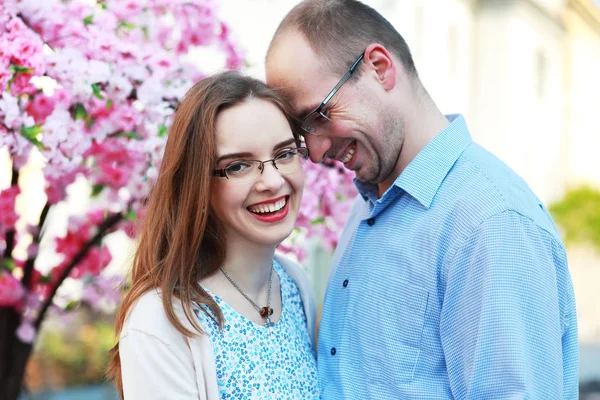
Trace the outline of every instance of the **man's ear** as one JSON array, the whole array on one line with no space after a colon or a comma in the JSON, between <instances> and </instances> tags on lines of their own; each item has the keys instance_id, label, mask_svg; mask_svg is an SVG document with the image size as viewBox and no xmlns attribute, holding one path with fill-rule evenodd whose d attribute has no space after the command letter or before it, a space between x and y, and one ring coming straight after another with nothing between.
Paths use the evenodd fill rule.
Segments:
<instances>
[{"instance_id":1,"label":"man's ear","mask_svg":"<svg viewBox=\"0 0 600 400\"><path fill-rule=\"evenodd\" d=\"M385 90L388 91L394 88L396 84L396 67L395 62L388 50L382 45L377 43L373 43L367 47L364 53L364 57L363 62L365 63L368 70L373 72L375 77L382 85Z\"/></svg>"}]
</instances>

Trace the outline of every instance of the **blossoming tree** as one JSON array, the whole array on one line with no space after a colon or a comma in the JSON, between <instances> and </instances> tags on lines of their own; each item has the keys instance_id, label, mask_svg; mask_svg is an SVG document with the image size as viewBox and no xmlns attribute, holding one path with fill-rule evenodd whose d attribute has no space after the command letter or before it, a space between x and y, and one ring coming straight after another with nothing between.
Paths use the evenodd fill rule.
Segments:
<instances>
[{"instance_id":1,"label":"blossoming tree","mask_svg":"<svg viewBox=\"0 0 600 400\"><path fill-rule=\"evenodd\" d=\"M189 54L200 48L209 48L224 59L224 68L235 69L242 67L243 58L231 36L229 26L219 17L214 0L44 0L3 0L0 9L0 148L8 153L12 167L10 182L0 184L0 398L17 399L25 368L37 333L49 310L65 311L56 301L59 288L67 280L82 280L84 288L80 301L95 304L102 298L117 302L119 279L102 273L113 257L103 242L105 235L121 230L134 237L133 225L143 212L143 204L157 175L164 146L175 107L188 88L204 75ZM318 166L307 163L307 187L296 232L281 248L304 259L302 238L318 235L329 249L333 247L348 207L346 200L353 194L350 176L338 165ZM27 224L15 210L21 190L20 173L32 154L38 152L44 159L45 199L37 224ZM82 177L88 183L90 195L102 206L69 216L66 234L42 241L52 209L67 198L67 189ZM62 260L49 269L39 269L40 243L50 243ZM15 250L18 246L26 249L21 257Z\"/></svg>"}]
</instances>

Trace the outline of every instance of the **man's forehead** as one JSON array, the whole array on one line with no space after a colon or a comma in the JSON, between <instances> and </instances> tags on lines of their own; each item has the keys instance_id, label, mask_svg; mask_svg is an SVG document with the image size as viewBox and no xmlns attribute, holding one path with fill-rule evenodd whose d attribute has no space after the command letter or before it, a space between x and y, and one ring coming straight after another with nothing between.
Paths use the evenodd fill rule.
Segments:
<instances>
[{"instance_id":1,"label":"man's forehead","mask_svg":"<svg viewBox=\"0 0 600 400\"><path fill-rule=\"evenodd\" d=\"M293 80L286 77L286 80L273 85L287 95L290 100L295 111L299 116L307 111L306 108L315 108L323 99L324 95L321 95L320 85L318 84L317 80L305 79Z\"/></svg>"},{"instance_id":2,"label":"man's forehead","mask_svg":"<svg viewBox=\"0 0 600 400\"><path fill-rule=\"evenodd\" d=\"M318 104L327 93L327 86L330 76L323 68L323 64L304 39L300 35L284 34L270 51L267 59L266 72L267 84L280 89L289 96L295 109L299 110L311 104Z\"/></svg>"}]
</instances>

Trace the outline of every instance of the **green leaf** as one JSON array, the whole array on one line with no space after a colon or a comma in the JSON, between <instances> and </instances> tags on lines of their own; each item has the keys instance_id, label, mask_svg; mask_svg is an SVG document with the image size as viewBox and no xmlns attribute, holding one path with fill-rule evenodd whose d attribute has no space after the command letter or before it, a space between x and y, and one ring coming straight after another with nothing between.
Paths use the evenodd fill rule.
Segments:
<instances>
[{"instance_id":1,"label":"green leaf","mask_svg":"<svg viewBox=\"0 0 600 400\"><path fill-rule=\"evenodd\" d=\"M113 100L112 99L108 99L106 102L106 109L110 109L111 108L113 104Z\"/></svg>"},{"instance_id":2,"label":"green leaf","mask_svg":"<svg viewBox=\"0 0 600 400\"><path fill-rule=\"evenodd\" d=\"M75 112L74 119L76 120L83 119L87 119L88 115L88 114L84 107L81 103L77 103L76 107L75 108Z\"/></svg>"},{"instance_id":3,"label":"green leaf","mask_svg":"<svg viewBox=\"0 0 600 400\"><path fill-rule=\"evenodd\" d=\"M29 73L33 72L33 69L32 68L24 67L19 65L11 64L9 67L9 71L13 73Z\"/></svg>"},{"instance_id":4,"label":"green leaf","mask_svg":"<svg viewBox=\"0 0 600 400\"><path fill-rule=\"evenodd\" d=\"M96 84L92 84L91 87L92 85L93 92L96 98L97 97L99 99L104 99L104 97L101 92L99 86Z\"/></svg>"},{"instance_id":5,"label":"green leaf","mask_svg":"<svg viewBox=\"0 0 600 400\"><path fill-rule=\"evenodd\" d=\"M34 138L39 134L42 133L42 128L38 125L33 125L35 126L28 127L22 126L21 128L21 132L23 136L29 139Z\"/></svg>"},{"instance_id":6,"label":"green leaf","mask_svg":"<svg viewBox=\"0 0 600 400\"><path fill-rule=\"evenodd\" d=\"M4 258L2 261L2 267L10 272L12 272L16 265L15 264L13 260L9 258Z\"/></svg>"},{"instance_id":7,"label":"green leaf","mask_svg":"<svg viewBox=\"0 0 600 400\"><path fill-rule=\"evenodd\" d=\"M96 120L88 116L85 120L86 122L86 127L89 129L91 129L95 123Z\"/></svg>"},{"instance_id":8,"label":"green leaf","mask_svg":"<svg viewBox=\"0 0 600 400\"><path fill-rule=\"evenodd\" d=\"M127 29L131 30L135 29L136 26L135 25L123 20L124 21L120 21L120 26L121 26Z\"/></svg>"},{"instance_id":9,"label":"green leaf","mask_svg":"<svg viewBox=\"0 0 600 400\"><path fill-rule=\"evenodd\" d=\"M311 221L311 224L314 225L320 224L325 222L325 218L324 217L320 217L318 218L317 218Z\"/></svg>"},{"instance_id":10,"label":"green leaf","mask_svg":"<svg viewBox=\"0 0 600 400\"><path fill-rule=\"evenodd\" d=\"M64 309L66 310L64 311L71 311L78 307L79 306L79 302L78 301L74 301L72 300L67 303Z\"/></svg>"},{"instance_id":11,"label":"green leaf","mask_svg":"<svg viewBox=\"0 0 600 400\"><path fill-rule=\"evenodd\" d=\"M92 188L91 197L93 198L98 196L103 190L104 189L104 185L100 184L96 184L92 186Z\"/></svg>"},{"instance_id":12,"label":"green leaf","mask_svg":"<svg viewBox=\"0 0 600 400\"><path fill-rule=\"evenodd\" d=\"M45 148L44 147L42 143L37 137L42 131L41 127L38 125L33 125L35 126L28 127L22 126L21 129L21 135L24 137L36 146L41 149Z\"/></svg>"},{"instance_id":13,"label":"green leaf","mask_svg":"<svg viewBox=\"0 0 600 400\"><path fill-rule=\"evenodd\" d=\"M159 126L159 132L158 136L162 138L163 137L167 134L168 130L167 128L164 124Z\"/></svg>"},{"instance_id":14,"label":"green leaf","mask_svg":"<svg viewBox=\"0 0 600 400\"><path fill-rule=\"evenodd\" d=\"M137 140L141 139L141 138L137 136L135 131L130 131L126 133L123 135L131 139L135 139Z\"/></svg>"},{"instance_id":15,"label":"green leaf","mask_svg":"<svg viewBox=\"0 0 600 400\"><path fill-rule=\"evenodd\" d=\"M137 216L135 212L136 211L130 210L124 215L124 219L130 221L135 221L137 220Z\"/></svg>"},{"instance_id":16,"label":"green leaf","mask_svg":"<svg viewBox=\"0 0 600 400\"><path fill-rule=\"evenodd\" d=\"M93 22L93 15L90 15L85 18L84 18L83 22L85 26L91 25Z\"/></svg>"},{"instance_id":17,"label":"green leaf","mask_svg":"<svg viewBox=\"0 0 600 400\"><path fill-rule=\"evenodd\" d=\"M590 244L600 251L600 191L592 187L582 186L568 191L562 200L550 205L548 208L555 221L562 229L565 244L569 245L573 243Z\"/></svg>"}]
</instances>

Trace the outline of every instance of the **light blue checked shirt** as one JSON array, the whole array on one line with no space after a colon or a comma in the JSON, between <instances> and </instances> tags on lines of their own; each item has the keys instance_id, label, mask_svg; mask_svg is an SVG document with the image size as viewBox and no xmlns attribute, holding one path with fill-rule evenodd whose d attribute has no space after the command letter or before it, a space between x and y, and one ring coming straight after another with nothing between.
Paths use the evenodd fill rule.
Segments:
<instances>
[{"instance_id":1,"label":"light blue checked shirt","mask_svg":"<svg viewBox=\"0 0 600 400\"><path fill-rule=\"evenodd\" d=\"M522 179L494 156L472 141L463 116L447 116L452 123L421 151L379 200L374 186L356 182L360 192L335 254L324 306L319 339L319 373L323 399L553 399L576 399L578 395L578 349L575 301L564 246L548 212Z\"/></svg>"}]
</instances>

